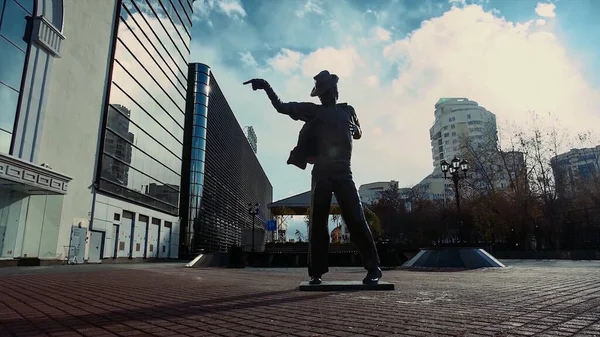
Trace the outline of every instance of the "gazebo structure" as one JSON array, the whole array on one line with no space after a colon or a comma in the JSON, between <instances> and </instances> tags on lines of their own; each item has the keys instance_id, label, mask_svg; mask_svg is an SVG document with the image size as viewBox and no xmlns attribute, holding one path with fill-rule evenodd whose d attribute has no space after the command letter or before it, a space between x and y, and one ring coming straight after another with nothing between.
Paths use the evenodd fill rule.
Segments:
<instances>
[{"instance_id":1,"label":"gazebo structure","mask_svg":"<svg viewBox=\"0 0 600 337\"><path fill-rule=\"evenodd\" d=\"M311 191L301 193L271 203L266 206L270 209L272 215L276 217L277 225L277 231L278 237L286 236L285 229L282 228L282 219L286 216L302 216L307 215L311 204ZM340 210L335 195L332 195L332 199L330 211L330 214L340 214Z\"/></svg>"}]
</instances>

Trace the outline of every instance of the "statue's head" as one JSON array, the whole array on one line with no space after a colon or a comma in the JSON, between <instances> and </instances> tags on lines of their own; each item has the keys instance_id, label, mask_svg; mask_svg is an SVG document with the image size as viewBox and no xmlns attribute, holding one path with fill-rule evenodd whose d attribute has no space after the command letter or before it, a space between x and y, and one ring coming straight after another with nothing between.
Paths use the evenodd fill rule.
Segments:
<instances>
[{"instance_id":1,"label":"statue's head","mask_svg":"<svg viewBox=\"0 0 600 337\"><path fill-rule=\"evenodd\" d=\"M327 70L323 70L318 74L314 77L315 83L310 95L313 97L318 96L322 103L330 103L335 102L338 98L338 93L337 84L339 79L337 75L331 74Z\"/></svg>"}]
</instances>

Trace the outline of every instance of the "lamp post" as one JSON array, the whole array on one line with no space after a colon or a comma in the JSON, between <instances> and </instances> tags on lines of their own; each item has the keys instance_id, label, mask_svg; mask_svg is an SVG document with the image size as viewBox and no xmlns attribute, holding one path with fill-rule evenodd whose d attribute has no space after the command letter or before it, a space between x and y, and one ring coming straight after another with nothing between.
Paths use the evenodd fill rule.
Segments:
<instances>
[{"instance_id":1,"label":"lamp post","mask_svg":"<svg viewBox=\"0 0 600 337\"><path fill-rule=\"evenodd\" d=\"M261 206L257 203L253 204L251 203L249 204L248 205L248 214L253 216L252 217L252 247L251 251L255 253L255 218L256 216L259 212L259 206Z\"/></svg>"},{"instance_id":2,"label":"lamp post","mask_svg":"<svg viewBox=\"0 0 600 337\"><path fill-rule=\"evenodd\" d=\"M461 214L460 205L459 184L460 180L467 178L467 172L469 169L469 163L465 160L461 160L455 156L450 163L449 163L444 160L440 162L441 169L444 174L444 178L452 180L454 184L455 196L457 210L459 222L459 233L461 244L464 240L463 233L463 229L462 222L460 218ZM459 174L462 170L463 175ZM450 176L447 175L449 172Z\"/></svg>"}]
</instances>

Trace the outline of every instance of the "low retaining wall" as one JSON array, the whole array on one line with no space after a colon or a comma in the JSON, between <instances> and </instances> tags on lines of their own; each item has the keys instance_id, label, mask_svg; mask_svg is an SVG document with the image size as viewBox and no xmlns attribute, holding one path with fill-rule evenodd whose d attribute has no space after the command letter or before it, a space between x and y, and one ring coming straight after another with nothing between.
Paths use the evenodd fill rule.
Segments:
<instances>
[{"instance_id":1,"label":"low retaining wall","mask_svg":"<svg viewBox=\"0 0 600 337\"><path fill-rule=\"evenodd\" d=\"M559 251L489 251L492 255L498 259L550 259L591 260L600 260L600 250L563 250Z\"/></svg>"}]
</instances>

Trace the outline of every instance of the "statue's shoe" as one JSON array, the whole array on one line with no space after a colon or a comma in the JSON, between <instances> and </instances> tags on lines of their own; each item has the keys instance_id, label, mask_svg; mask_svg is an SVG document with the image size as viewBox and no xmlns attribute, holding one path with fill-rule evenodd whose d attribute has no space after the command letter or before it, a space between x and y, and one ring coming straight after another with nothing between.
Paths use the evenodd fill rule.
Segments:
<instances>
[{"instance_id":1,"label":"statue's shoe","mask_svg":"<svg viewBox=\"0 0 600 337\"><path fill-rule=\"evenodd\" d=\"M318 277L311 277L311 281L310 279L309 284L314 285L318 285L322 283L322 280L320 276Z\"/></svg>"},{"instance_id":2,"label":"statue's shoe","mask_svg":"<svg viewBox=\"0 0 600 337\"><path fill-rule=\"evenodd\" d=\"M379 267L372 269L368 270L366 277L364 278L362 282L366 285L373 284L378 284L379 281L382 276L382 272L380 268Z\"/></svg>"}]
</instances>

